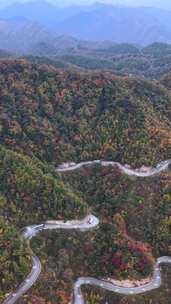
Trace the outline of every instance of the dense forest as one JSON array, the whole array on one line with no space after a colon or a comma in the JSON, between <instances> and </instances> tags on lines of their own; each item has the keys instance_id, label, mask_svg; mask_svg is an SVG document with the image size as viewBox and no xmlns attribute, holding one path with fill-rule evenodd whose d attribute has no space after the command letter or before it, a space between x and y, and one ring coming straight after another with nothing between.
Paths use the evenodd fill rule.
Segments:
<instances>
[{"instance_id":1,"label":"dense forest","mask_svg":"<svg viewBox=\"0 0 171 304\"><path fill-rule=\"evenodd\" d=\"M31 252L27 244L22 240L13 224L1 216L0 219L0 270L1 274L0 281L0 301L2 301L4 297L4 292L8 292L11 291L11 287L16 289L18 286L18 282L22 281L25 277L28 272L31 265L30 260L30 256ZM0 199L0 203L1 209L5 208L7 203L5 198L1 194Z\"/></svg>"},{"instance_id":2,"label":"dense forest","mask_svg":"<svg viewBox=\"0 0 171 304\"><path fill-rule=\"evenodd\" d=\"M154 43L143 48L136 45L126 43L106 45L104 42L102 46L95 45L93 48L89 45L80 44L67 47L67 41L65 48L62 48L62 42L60 40L58 48L52 50L50 45L47 43L41 43L36 46L30 51L30 56L25 56L30 62L45 63L54 65L55 67L70 68L74 68L84 70L98 70L111 71L118 75L133 75L142 76L149 79L159 79L161 76L170 71L171 67L171 45L166 43Z\"/></svg>"},{"instance_id":3,"label":"dense forest","mask_svg":"<svg viewBox=\"0 0 171 304\"><path fill-rule=\"evenodd\" d=\"M24 58L31 63L52 65L55 67L81 71L88 70L107 71L115 73L115 75L141 76L150 79L161 79L159 78L171 70L171 45L166 43L154 43L144 47L139 47L141 46L125 43L118 44L110 42L97 43L93 43L86 41L80 41L70 37L60 36L57 40L56 46L52 46L52 44L47 42L41 42L36 44L26 53L18 54L18 58ZM0 49L0 59L11 58L16 58L17 54Z\"/></svg>"},{"instance_id":4,"label":"dense forest","mask_svg":"<svg viewBox=\"0 0 171 304\"><path fill-rule=\"evenodd\" d=\"M170 95L167 89L158 82L151 82L138 78L118 77L108 73L103 75L98 73L82 73L59 70L49 66L29 64L23 61L3 61L0 65L0 93L1 103L0 107L1 143L11 149L31 156L35 156L42 160L56 165L64 161L75 161L99 158L106 158L134 165L148 165L167 158L170 153L170 124L171 110Z\"/></svg>"},{"instance_id":5,"label":"dense forest","mask_svg":"<svg viewBox=\"0 0 171 304\"><path fill-rule=\"evenodd\" d=\"M0 254L2 278L0 280L0 301L2 302L6 294L15 289L29 271L30 265L31 250L18 234L22 227L52 219L79 219L91 212L100 219L100 228L85 233L75 232L68 233L45 231L31 241L31 248L40 257L43 269L39 279L32 289L18 303L54 303L67 304L71 299L73 283L80 276L91 276L100 278L129 279L140 280L151 276L156 258L163 255L171 255L171 170L149 179L140 179L123 175L118 168L102 168L98 165L81 169L76 173L58 174L55 169L61 162L100 159L117 161L135 167L156 165L159 161L169 159L171 155L171 77L170 72L157 80L149 80L137 76L115 75L109 72L95 72L57 68L53 65L31 63L24 59L0 60L0 210L0 239L1 245ZM137 296L121 296L93 288L83 289L87 303L95 304L105 302L123 304L169 304L171 293L169 282L171 278L171 267L163 267L163 284L161 288L149 293ZM151 48L146 50L147 53L155 51Z\"/></svg>"}]
</instances>

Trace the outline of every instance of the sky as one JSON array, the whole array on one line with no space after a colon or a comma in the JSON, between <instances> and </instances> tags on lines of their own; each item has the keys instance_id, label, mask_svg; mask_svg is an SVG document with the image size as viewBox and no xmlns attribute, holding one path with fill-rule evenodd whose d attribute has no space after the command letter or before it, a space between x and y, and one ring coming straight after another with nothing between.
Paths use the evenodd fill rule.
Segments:
<instances>
[{"instance_id":1,"label":"sky","mask_svg":"<svg viewBox=\"0 0 171 304\"><path fill-rule=\"evenodd\" d=\"M121 5L119 4L125 5L144 6L149 6L163 8L167 9L171 9L171 0L46 0L47 1L56 4L60 5L83 4L90 4L94 2L98 2L111 3L115 5ZM11 4L17 2L26 2L37 1L35 0L0 0L0 6L5 6L3 5ZM37 0L39 1L41 0Z\"/></svg>"}]
</instances>

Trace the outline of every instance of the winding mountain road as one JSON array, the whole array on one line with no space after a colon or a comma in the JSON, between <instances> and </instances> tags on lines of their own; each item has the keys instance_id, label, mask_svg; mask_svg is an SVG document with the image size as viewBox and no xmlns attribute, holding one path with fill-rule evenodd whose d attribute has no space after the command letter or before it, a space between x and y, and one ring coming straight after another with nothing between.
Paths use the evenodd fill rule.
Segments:
<instances>
[{"instance_id":1,"label":"winding mountain road","mask_svg":"<svg viewBox=\"0 0 171 304\"><path fill-rule=\"evenodd\" d=\"M56 169L57 172L65 172L74 171L79 169L82 167L87 166L91 166L97 164L98 164L105 167L110 166L116 167L117 166L121 171L121 172L130 176L143 177L148 177L156 175L162 172L162 171L166 171L171 163L171 160L169 160L163 161L157 164L156 167L148 168L144 169L143 167L138 169L132 169L127 165L123 165L118 162L108 161L98 160L95 160L91 161L81 162L77 164L73 162L64 163L58 166Z\"/></svg>"},{"instance_id":2,"label":"winding mountain road","mask_svg":"<svg viewBox=\"0 0 171 304\"><path fill-rule=\"evenodd\" d=\"M160 287L162 283L161 280L161 276L160 265L163 264L171 263L171 257L165 256L158 258L156 263L154 269L153 275L151 281L147 284L137 287L122 287L109 282L109 281L102 280L90 277L80 277L76 282L74 285L74 292L73 296L74 300L74 304L84 304L84 299L81 292L81 286L85 285L89 285L99 287L104 289L110 291L121 294L128 295L135 295L147 292L156 289Z\"/></svg>"},{"instance_id":3,"label":"winding mountain road","mask_svg":"<svg viewBox=\"0 0 171 304\"><path fill-rule=\"evenodd\" d=\"M64 221L48 221L43 224L38 225L34 225L23 228L21 232L22 237L26 239L27 240L31 240L31 238L35 236L43 230L54 230L52 229L58 230L56 229L63 230L68 230L87 231L93 229L98 226L99 222L98 218L90 214L85 218L82 220L75 220L63 222ZM39 258L33 254L32 259L32 268L30 273L22 283L19 287L15 293L10 293L6 298L3 303L4 304L12 304L16 302L22 295L28 291L38 278L40 274L41 270L41 264Z\"/></svg>"},{"instance_id":4,"label":"winding mountain road","mask_svg":"<svg viewBox=\"0 0 171 304\"><path fill-rule=\"evenodd\" d=\"M154 267L153 275L149 283L138 287L130 287L132 288L118 286L108 281L98 279L90 277L82 277L78 278L74 285L73 296L73 304L84 304L84 300L83 296L81 292L81 287L84 285L98 286L97 287L117 293L127 295L144 293L155 289L161 287L161 272L160 265L166 263L171 263L171 257L164 256L159 258L158 258ZM22 237L28 240L35 236L43 230L61 229L62 230L78 230L84 232L93 229L98 226L99 222L98 218L90 214L82 220L75 220L63 222L64 221L48 221L42 224L29 226L21 230ZM144 170L143 168L137 169L132 169L117 162L97 160L93 160L95 161L90 161L78 163L64 163L55 170L58 172L65 172L77 170L84 166L90 165L99 164L103 166L117 166L125 174L131 176L144 177L148 177L156 175L163 171L167 170L170 164L171 164L171 160L161 162L155 167ZM13 304L26 292L27 292L37 279L41 271L41 264L39 258L34 255L32 257L32 269L30 273L27 277L19 287L15 293L10 293L6 298L2 304Z\"/></svg>"},{"instance_id":5,"label":"winding mountain road","mask_svg":"<svg viewBox=\"0 0 171 304\"><path fill-rule=\"evenodd\" d=\"M22 283L19 287L16 292L12 293L9 294L4 301L3 304L12 304L16 302L19 298L29 290L38 278L40 274L41 270L41 265L40 261L38 257L33 255L32 258L32 268L30 273L27 277Z\"/></svg>"}]
</instances>

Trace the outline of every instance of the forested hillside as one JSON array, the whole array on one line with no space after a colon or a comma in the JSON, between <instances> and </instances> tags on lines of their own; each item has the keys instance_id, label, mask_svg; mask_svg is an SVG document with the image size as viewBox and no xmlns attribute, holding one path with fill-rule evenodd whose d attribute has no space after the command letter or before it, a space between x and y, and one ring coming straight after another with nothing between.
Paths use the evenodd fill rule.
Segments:
<instances>
[{"instance_id":1,"label":"forested hillside","mask_svg":"<svg viewBox=\"0 0 171 304\"><path fill-rule=\"evenodd\" d=\"M0 270L1 274L0 279L0 304L4 298L4 293L10 292L12 288L17 288L19 283L23 281L31 266L30 257L31 253L27 243L22 240L12 222L9 221L2 217L2 213L1 211L0 224ZM0 206L1 210L6 207L7 202L5 198L1 194L0 199Z\"/></svg>"},{"instance_id":2,"label":"forested hillside","mask_svg":"<svg viewBox=\"0 0 171 304\"><path fill-rule=\"evenodd\" d=\"M38 223L42 223L49 219L64 219L83 218L88 212L88 207L70 188L59 179L51 168L41 162L37 159L32 159L28 157L6 149L0 145L0 231L1 255L0 259L1 263L1 275L0 286L1 290L0 297L0 304L4 296L8 291L13 291L25 277L28 273L31 266L31 252L28 247L16 231L28 225Z\"/></svg>"},{"instance_id":3,"label":"forested hillside","mask_svg":"<svg viewBox=\"0 0 171 304\"><path fill-rule=\"evenodd\" d=\"M29 63L25 60L1 60L0 65L0 195L0 240L2 247L1 269L4 277L0 280L1 301L9 291L13 291L29 270L31 252L19 236L18 231L26 225L37 224L50 220L81 219L90 212L100 219L99 229L83 233L79 232L44 232L31 241L31 248L40 257L43 269L39 280L24 298L19 299L19 303L68 304L71 298L73 284L79 276L91 276L101 278L140 280L151 276L156 258L163 255L171 255L171 187L171 174L170 170L152 178L140 179L123 175L118 168L86 167L74 173L62 174L56 172L55 167L63 162L100 159L117 161L135 167L156 165L159 161L171 158L171 114L170 75L163 76L161 81L151 81L137 77L117 76L108 72L82 72L59 69L49 65ZM109 303L128 304L170 304L171 287L170 289L171 267L163 268L164 283L161 288L149 293L137 296L120 296L91 287L83 289L84 295L88 303L103 303L107 299Z\"/></svg>"},{"instance_id":4,"label":"forested hillside","mask_svg":"<svg viewBox=\"0 0 171 304\"><path fill-rule=\"evenodd\" d=\"M139 76L149 79L160 79L160 77L169 72L171 68L171 45L166 43L154 43L144 47L127 43L122 43L118 44L111 41L95 42L79 40L67 35L58 35L55 37L51 37L51 41L41 38L41 35L38 35L39 41L27 46L27 50L20 49L11 53L5 50L5 45L3 42L2 46L4 49L0 49L0 59L11 58L24 58L31 63L53 65L54 67L82 71L86 70L87 71L91 70L100 71L110 71L117 75ZM22 43L20 38L16 39L15 36L16 43L26 48L26 43ZM21 35L24 36L23 31L21 28ZM35 35L29 31L28 35ZM16 34L17 37L20 34Z\"/></svg>"},{"instance_id":5,"label":"forested hillside","mask_svg":"<svg viewBox=\"0 0 171 304\"><path fill-rule=\"evenodd\" d=\"M149 79L160 79L160 77L169 72L171 68L171 45L166 43L153 43L143 48L137 45L125 43L116 44L110 41L98 42L91 43L90 41L83 41L74 39L63 35L54 40L57 42L54 46L48 43L40 43L33 46L25 57L29 61L32 63L41 63L50 64L56 67L63 68L69 68L81 70L98 70L111 71L118 75L140 76Z\"/></svg>"},{"instance_id":6,"label":"forested hillside","mask_svg":"<svg viewBox=\"0 0 171 304\"><path fill-rule=\"evenodd\" d=\"M31 65L24 61L6 61L0 63L0 71L1 75L0 84L1 110L0 118L1 124L1 143L11 149L35 156L42 160L56 164L68 160L83 160L95 158L106 158L134 165L151 164L168 157L170 153L170 119L171 111L170 94L161 84L136 78L116 77L111 74L85 73L80 74L56 69L47 65L41 66Z\"/></svg>"}]
</instances>

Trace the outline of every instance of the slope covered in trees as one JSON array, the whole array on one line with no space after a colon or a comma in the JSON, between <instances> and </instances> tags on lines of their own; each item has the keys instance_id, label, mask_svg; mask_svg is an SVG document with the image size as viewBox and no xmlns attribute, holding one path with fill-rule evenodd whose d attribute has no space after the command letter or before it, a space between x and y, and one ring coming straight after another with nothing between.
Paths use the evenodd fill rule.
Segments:
<instances>
[{"instance_id":1,"label":"slope covered in trees","mask_svg":"<svg viewBox=\"0 0 171 304\"><path fill-rule=\"evenodd\" d=\"M171 232L170 228L171 218L171 196L170 192L171 182L171 172L164 173L159 176L147 179L131 178L127 176L123 176L118 168L103 168L97 165L94 168L86 167L77 172L62 173L63 180L69 182L71 186L74 190L80 191L92 208L94 213L101 219L101 227L97 238L91 242L88 242L88 238L83 242L82 249L83 260L90 266L89 274L99 273L99 275L108 274L112 277L121 279L130 278L140 278L145 277L153 272L151 268L155 259L161 255L171 255ZM164 281L162 288L153 292L142 295L130 297L113 295L108 295L109 303L135 303L142 304L169 303L170 299L170 290L171 266L167 268L162 267L162 274ZM99 303L98 297L100 293L91 288L92 294L88 292L88 299L95 303ZM98 273L95 268L96 264L93 259L93 255L98 263ZM84 252L88 253L88 258L84 257ZM102 292L101 300L106 298ZM94 247L97 247L96 252Z\"/></svg>"},{"instance_id":2,"label":"slope covered in trees","mask_svg":"<svg viewBox=\"0 0 171 304\"><path fill-rule=\"evenodd\" d=\"M142 48L132 44L124 43L116 44L111 42L95 43L92 45L88 42L78 40L76 45L70 45L70 38L67 43L67 37L64 46L63 46L62 38L57 47L51 48L51 45L43 44L35 45L30 52L33 56L27 57L32 63L33 59L37 62L51 64L57 67L69 67L71 66L79 69L92 70L100 70L111 71L116 74L121 75L133 75L142 76L151 79L159 79L164 74L170 71L171 67L171 45L166 43L154 43Z\"/></svg>"},{"instance_id":3,"label":"slope covered in trees","mask_svg":"<svg viewBox=\"0 0 171 304\"><path fill-rule=\"evenodd\" d=\"M0 56L1 60L7 58L24 58L32 63L53 65L53 67L82 70L98 70L111 71L118 75L130 75L141 76L150 79L159 79L161 76L170 71L171 67L171 45L166 43L154 43L143 48L134 44L124 43L114 43L110 41L96 42L77 40L72 37L63 35L57 37L50 42L46 39L41 40L41 42L33 45L28 51L23 53L21 50L17 53L10 54L8 51L0 50ZM20 38L19 41L19 46L23 45Z\"/></svg>"},{"instance_id":4,"label":"slope covered in trees","mask_svg":"<svg viewBox=\"0 0 171 304\"><path fill-rule=\"evenodd\" d=\"M166 74L161 77L160 81L170 92L171 88L171 72L170 72Z\"/></svg>"},{"instance_id":5,"label":"slope covered in trees","mask_svg":"<svg viewBox=\"0 0 171 304\"><path fill-rule=\"evenodd\" d=\"M0 281L0 304L3 299L5 294L15 289L28 273L31 266L30 258L31 252L16 231L25 226L37 223L42 223L49 219L79 219L84 217L88 212L87 205L76 195L72 192L68 186L64 184L48 166L35 159L31 159L28 157L6 149L0 145L0 233L0 241L1 245L0 258L1 280Z\"/></svg>"},{"instance_id":6,"label":"slope covered in trees","mask_svg":"<svg viewBox=\"0 0 171 304\"><path fill-rule=\"evenodd\" d=\"M6 197L6 202L1 210L1 214L4 216L12 219L18 227L22 227L27 224L41 223L49 219L71 219L74 217L79 219L84 217L87 213L86 203L85 205L81 199L74 195L72 191L58 179L53 176L49 169L37 160L34 161L27 157L0 147L0 162L1 166L0 177L0 191Z\"/></svg>"},{"instance_id":7,"label":"slope covered in trees","mask_svg":"<svg viewBox=\"0 0 171 304\"><path fill-rule=\"evenodd\" d=\"M170 186L171 180L170 171L150 179L138 179L125 176L116 168L87 167L76 173L60 174L55 173L55 166L65 161L75 161L97 159L113 160L137 166L155 164L159 161L170 158L171 152L171 99L167 77L166 75L160 82L131 77L120 77L107 73L81 73L59 69L51 66L30 64L25 60L8 60L0 62L0 192L3 198L0 202L0 215L2 219L2 244L6 244L6 234L14 238L7 244L13 248L6 253L4 245L1 255L7 260L16 262L15 271L10 274L7 263L2 271L9 273L9 281L7 275L4 283L0 281L2 297L16 286L28 272L30 267L29 250L22 247L22 242L14 232L27 225L44 222L49 219L64 219L83 218L89 211L100 218L100 229L84 233L45 232L31 242L31 248L41 258L43 269L40 279L34 288L30 290L26 298L20 299L21 303L69 303L73 285L78 276L90 275L96 277L111 277L117 279L141 279L151 275L155 259L161 255L171 255L170 246L171 201ZM150 304L162 303L169 304L170 287L168 283L171 273L168 269L165 273L165 284L161 289L145 295L133 297L118 296L93 289L83 289L88 301L94 304L109 297L109 303ZM11 228L11 222L16 228ZM24 257L21 263L20 256Z\"/></svg>"},{"instance_id":8,"label":"slope covered in trees","mask_svg":"<svg viewBox=\"0 0 171 304\"><path fill-rule=\"evenodd\" d=\"M29 270L31 265L30 258L31 253L29 248L27 244L21 238L15 228L10 221L5 220L1 215L0 220L0 274L1 272L0 281L0 304L4 298L4 295L12 290L12 288L17 288L20 282L22 282ZM7 202L3 196L0 196L0 200L1 208L4 208Z\"/></svg>"},{"instance_id":9,"label":"slope covered in trees","mask_svg":"<svg viewBox=\"0 0 171 304\"><path fill-rule=\"evenodd\" d=\"M171 105L169 93L163 86L157 83L135 78L119 77L108 74L104 75L87 73L80 74L56 69L52 67L31 65L24 61L7 61L1 63L0 68L1 75L0 82L0 91L1 105L0 109L1 137L1 142L8 148L36 156L40 159L57 164L69 160L82 160L98 158L106 158L137 165L154 163L159 160L167 158L170 153L170 125Z\"/></svg>"}]
</instances>

